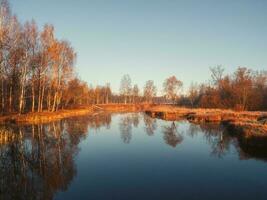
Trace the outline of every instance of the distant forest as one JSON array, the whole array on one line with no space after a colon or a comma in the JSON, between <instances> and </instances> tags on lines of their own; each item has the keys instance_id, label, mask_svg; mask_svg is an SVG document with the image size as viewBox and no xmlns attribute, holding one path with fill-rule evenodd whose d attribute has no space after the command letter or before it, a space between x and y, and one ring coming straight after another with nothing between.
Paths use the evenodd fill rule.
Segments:
<instances>
[{"instance_id":1,"label":"distant forest","mask_svg":"<svg viewBox=\"0 0 267 200\"><path fill-rule=\"evenodd\" d=\"M19 22L17 18L11 11L7 0L2 0L0 7L0 114L35 112L41 112L45 110L53 112L59 109L73 108L95 104L120 103L167 103L176 104L180 106L210 108L216 108L240 110L267 110L267 71L256 71L246 68L240 67L232 74L224 74L224 68L221 66L211 67L211 78L209 82L204 84L200 84L192 83L186 94L181 93L183 83L174 76L169 77L164 81L162 90L164 95L157 97L157 88L152 80L148 80L141 90L137 84L132 85L132 81L129 75L124 75L121 80L120 90L119 93L114 93L108 83L103 86L90 86L85 82L78 78L74 68L75 64L76 54L70 43L64 40L60 40L55 37L53 25L45 25L40 31L34 21L29 21L23 24Z\"/></svg>"}]
</instances>

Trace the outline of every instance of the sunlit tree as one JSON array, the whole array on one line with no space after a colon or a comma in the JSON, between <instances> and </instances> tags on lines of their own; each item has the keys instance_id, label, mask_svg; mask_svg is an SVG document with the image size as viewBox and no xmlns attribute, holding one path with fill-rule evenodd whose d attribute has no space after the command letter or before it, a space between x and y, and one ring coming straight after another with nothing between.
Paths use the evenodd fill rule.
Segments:
<instances>
[{"instance_id":1,"label":"sunlit tree","mask_svg":"<svg viewBox=\"0 0 267 200\"><path fill-rule=\"evenodd\" d=\"M182 81L178 80L175 76L172 76L168 78L164 81L163 85L163 89L167 99L173 100L172 101L174 104L178 96L178 91L182 88L183 84Z\"/></svg>"},{"instance_id":2,"label":"sunlit tree","mask_svg":"<svg viewBox=\"0 0 267 200\"><path fill-rule=\"evenodd\" d=\"M156 95L157 91L155 84L154 86L154 81L150 80L148 80L145 85L144 88L144 97L147 102L152 103L153 99Z\"/></svg>"},{"instance_id":3,"label":"sunlit tree","mask_svg":"<svg viewBox=\"0 0 267 200\"><path fill-rule=\"evenodd\" d=\"M127 74L123 76L121 80L120 89L120 94L124 97L124 101L125 105L127 103L127 99L129 99L131 92L132 87L131 84L131 79L129 75Z\"/></svg>"}]
</instances>

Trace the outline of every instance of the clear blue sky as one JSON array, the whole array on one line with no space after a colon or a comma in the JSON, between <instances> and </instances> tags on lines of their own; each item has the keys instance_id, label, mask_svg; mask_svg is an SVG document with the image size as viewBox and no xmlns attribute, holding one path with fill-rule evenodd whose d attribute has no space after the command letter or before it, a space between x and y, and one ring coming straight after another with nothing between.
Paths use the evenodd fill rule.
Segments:
<instances>
[{"instance_id":1,"label":"clear blue sky","mask_svg":"<svg viewBox=\"0 0 267 200\"><path fill-rule=\"evenodd\" d=\"M11 8L21 21L35 19L40 28L46 23L54 24L57 37L69 40L77 52L77 72L82 79L93 84L104 84L109 81L112 87L117 91L119 87L120 80L123 74L130 74L132 81L142 87L147 79L153 79L157 86L161 88L163 80L172 74L184 82L185 88L192 82L203 82L210 78L209 67L220 64L224 66L228 72L233 72L239 65L260 70L267 69L267 0L180 0L160 0L96 0L92 1L88 0L10 0Z\"/></svg>"}]
</instances>

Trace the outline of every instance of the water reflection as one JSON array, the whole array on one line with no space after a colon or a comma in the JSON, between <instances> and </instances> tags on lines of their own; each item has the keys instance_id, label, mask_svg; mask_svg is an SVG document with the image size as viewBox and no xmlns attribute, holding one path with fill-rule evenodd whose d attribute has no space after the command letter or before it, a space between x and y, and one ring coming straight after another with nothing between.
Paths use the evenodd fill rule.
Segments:
<instances>
[{"instance_id":1,"label":"water reflection","mask_svg":"<svg viewBox=\"0 0 267 200\"><path fill-rule=\"evenodd\" d=\"M162 131L164 136L163 137L165 141L165 143L173 147L174 147L178 146L176 145L182 143L183 139L183 137L182 133L179 132L177 126L173 121L172 124L169 126L163 126L163 130Z\"/></svg>"},{"instance_id":2,"label":"water reflection","mask_svg":"<svg viewBox=\"0 0 267 200\"><path fill-rule=\"evenodd\" d=\"M240 160L255 159L259 159L263 161L267 161L267 150L266 152L267 144L267 138L264 139L263 137L259 138L250 138L240 137L230 130L223 126L218 124L204 124L198 125L194 124L190 124L187 133L187 135L193 138L199 134L202 134L206 142L210 145L211 151L211 155L212 155L218 158L222 158L230 153L230 147L233 146L238 153Z\"/></svg>"},{"instance_id":3,"label":"water reflection","mask_svg":"<svg viewBox=\"0 0 267 200\"><path fill-rule=\"evenodd\" d=\"M126 144L129 144L131 142L132 134L132 129L133 127L137 128L139 124L140 116L140 114L138 113L129 113L131 114L123 115L121 116L119 122L119 127L122 141Z\"/></svg>"},{"instance_id":4,"label":"water reflection","mask_svg":"<svg viewBox=\"0 0 267 200\"><path fill-rule=\"evenodd\" d=\"M144 115L144 118L145 130L147 134L147 135L152 136L157 128L157 123L156 119L152 118L147 115Z\"/></svg>"},{"instance_id":5,"label":"water reflection","mask_svg":"<svg viewBox=\"0 0 267 200\"><path fill-rule=\"evenodd\" d=\"M136 129L139 125L140 119L141 119L140 114L136 113L132 113L131 115L133 123L133 125Z\"/></svg>"},{"instance_id":6,"label":"water reflection","mask_svg":"<svg viewBox=\"0 0 267 200\"><path fill-rule=\"evenodd\" d=\"M70 134L63 131L63 125L62 121L57 123L53 123L45 126L41 125L36 125L11 128L7 131L14 136L11 140L5 140L5 144L2 144L0 148L0 175L1 173L0 182L0 199L51 199L56 191L60 190L65 191L76 173L73 157L77 152L77 146L70 138Z\"/></svg>"},{"instance_id":7,"label":"water reflection","mask_svg":"<svg viewBox=\"0 0 267 200\"><path fill-rule=\"evenodd\" d=\"M101 113L97 114L93 116L89 116L84 118L84 119L88 125L90 129L98 130L102 127L106 127L104 128L108 129L110 128L112 115L109 113Z\"/></svg>"},{"instance_id":8,"label":"water reflection","mask_svg":"<svg viewBox=\"0 0 267 200\"><path fill-rule=\"evenodd\" d=\"M113 118L111 114L106 113L93 116L78 118L74 118L46 124L25 126L5 125L0 126L0 199L53 199L54 195L59 191L66 191L77 173L75 162L75 157L79 151L79 144L83 140L90 137L90 130L100 130L101 127L110 129ZM201 125L189 124L186 122L166 122L153 119L148 116L137 113L119 115L118 120L119 129L122 142L128 145L135 136L134 128L141 130L145 129L146 134L150 136L156 134L161 133L166 144L174 148L185 141L187 136L193 138L200 136L206 141L210 148L211 155L222 158L230 152L230 147L235 147L241 159L258 158L256 159L267 160L267 152L266 154L267 141L259 140L248 141L236 137L223 127L218 125ZM181 128L180 124L184 125Z\"/></svg>"},{"instance_id":9,"label":"water reflection","mask_svg":"<svg viewBox=\"0 0 267 200\"><path fill-rule=\"evenodd\" d=\"M81 140L86 138L89 128L98 129L102 127L110 128L111 115L98 115L93 117L74 118L48 124L44 124L27 126L0 126L0 199L53 199L54 194L58 191L66 191L71 182L77 173L74 158L79 151L78 146Z\"/></svg>"},{"instance_id":10,"label":"water reflection","mask_svg":"<svg viewBox=\"0 0 267 200\"><path fill-rule=\"evenodd\" d=\"M206 140L211 146L211 154L219 158L222 158L229 153L230 147L231 144L235 146L236 145L236 141L234 137L231 137L225 127L222 126L217 124L203 124L198 126L200 127L200 128L203 133Z\"/></svg>"},{"instance_id":11,"label":"water reflection","mask_svg":"<svg viewBox=\"0 0 267 200\"><path fill-rule=\"evenodd\" d=\"M244 160L253 158L254 159L262 160L267 161L267 150L266 152L267 146L267 139L266 137L262 138L252 138L248 139L244 138L238 138L238 145L236 145L236 148L240 150L239 151L240 159Z\"/></svg>"},{"instance_id":12,"label":"water reflection","mask_svg":"<svg viewBox=\"0 0 267 200\"><path fill-rule=\"evenodd\" d=\"M132 126L133 122L130 116L125 116L127 117L122 117L120 120L119 124L121 136L122 141L127 144L129 144L131 140L132 136Z\"/></svg>"}]
</instances>

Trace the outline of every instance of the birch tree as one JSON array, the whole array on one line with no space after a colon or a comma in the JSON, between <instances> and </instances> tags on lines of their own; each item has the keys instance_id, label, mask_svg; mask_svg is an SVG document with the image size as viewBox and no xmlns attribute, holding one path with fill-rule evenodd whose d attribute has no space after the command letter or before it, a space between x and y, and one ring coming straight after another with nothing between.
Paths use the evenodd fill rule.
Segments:
<instances>
[{"instance_id":1,"label":"birch tree","mask_svg":"<svg viewBox=\"0 0 267 200\"><path fill-rule=\"evenodd\" d=\"M124 97L124 101L125 105L127 103L127 99L129 99L131 92L131 79L129 75L127 74L123 76L121 80L120 89L120 94Z\"/></svg>"},{"instance_id":2,"label":"birch tree","mask_svg":"<svg viewBox=\"0 0 267 200\"><path fill-rule=\"evenodd\" d=\"M163 89L165 94L167 98L168 99L172 100L173 103L175 103L176 99L177 99L179 90L181 89L183 85L182 81L178 80L175 76L172 76L168 78L164 81L163 85Z\"/></svg>"},{"instance_id":3,"label":"birch tree","mask_svg":"<svg viewBox=\"0 0 267 200\"><path fill-rule=\"evenodd\" d=\"M153 97L155 97L157 92L156 86L154 85L154 81L150 80L148 80L145 85L144 88L144 97L148 103L152 103L153 101Z\"/></svg>"}]
</instances>

